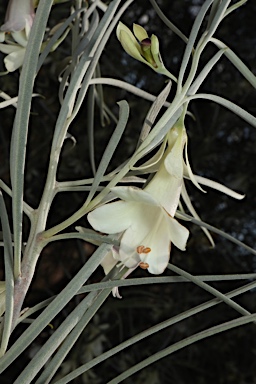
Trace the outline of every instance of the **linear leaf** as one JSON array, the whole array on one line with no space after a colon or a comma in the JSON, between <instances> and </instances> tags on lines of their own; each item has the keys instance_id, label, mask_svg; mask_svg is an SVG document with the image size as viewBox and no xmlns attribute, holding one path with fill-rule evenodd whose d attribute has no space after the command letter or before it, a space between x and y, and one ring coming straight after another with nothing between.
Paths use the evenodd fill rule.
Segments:
<instances>
[{"instance_id":1,"label":"linear leaf","mask_svg":"<svg viewBox=\"0 0 256 384\"><path fill-rule=\"evenodd\" d=\"M26 153L26 146L32 94L36 71L37 62L49 14L51 9L52 3L47 0L41 0L39 4L29 37L21 73L17 106L11 142L11 153L10 160L12 191L13 228L14 238L14 269L15 279L20 273L21 250L22 232L23 203L24 172Z\"/></svg>"},{"instance_id":2,"label":"linear leaf","mask_svg":"<svg viewBox=\"0 0 256 384\"><path fill-rule=\"evenodd\" d=\"M124 100L117 103L120 108L119 117L119 121L117 125L115 130L112 135L105 150L96 173L94 179L90 192L85 203L85 205L89 204L99 185L112 157L121 138L126 126L128 120L129 114L129 107L128 103Z\"/></svg>"},{"instance_id":3,"label":"linear leaf","mask_svg":"<svg viewBox=\"0 0 256 384\"><path fill-rule=\"evenodd\" d=\"M202 6L195 20L192 28L190 34L186 47L183 57L179 73L178 80L178 88L180 88L181 90L184 75L190 58L191 52L192 54L194 44L196 40L196 38L202 23L206 13L214 0L206 0L204 4Z\"/></svg>"},{"instance_id":4,"label":"linear leaf","mask_svg":"<svg viewBox=\"0 0 256 384\"><path fill-rule=\"evenodd\" d=\"M108 251L111 249L111 245L104 244L99 247L71 281L67 285L61 292L49 305L44 311L29 327L0 360L0 373L4 371L32 342L40 333L74 296L95 270L103 259Z\"/></svg>"},{"instance_id":5,"label":"linear leaf","mask_svg":"<svg viewBox=\"0 0 256 384\"><path fill-rule=\"evenodd\" d=\"M2 230L4 246L4 255L5 277L5 313L4 318L1 324L1 338L0 357L4 354L6 350L11 332L14 300L13 301L14 289L14 281L13 260L13 256L12 239L7 212L5 204L1 190L0 191L0 217L2 226Z\"/></svg>"},{"instance_id":6,"label":"linear leaf","mask_svg":"<svg viewBox=\"0 0 256 384\"><path fill-rule=\"evenodd\" d=\"M145 338L166 328L190 317L216 305L221 302L217 299L213 299L197 306L173 317L154 326L147 330L146 330L127 340L115 347L95 358L89 362L76 369L72 372L56 382L55 384L64 384L68 383L73 379L105 360L109 358L130 346ZM256 282L254 282L246 285L230 292L225 295L230 298L248 291L252 289L256 286Z\"/></svg>"},{"instance_id":7,"label":"linear leaf","mask_svg":"<svg viewBox=\"0 0 256 384\"><path fill-rule=\"evenodd\" d=\"M153 355L139 363L135 365L118 376L114 379L108 382L107 384L117 384L129 377L140 370L161 359L177 351L198 341L228 330L235 328L239 326L244 325L256 320L256 315L252 314L247 316L226 322L216 326L214 326L205 330L188 337ZM67 383L64 381L59 381L55 384L62 384Z\"/></svg>"},{"instance_id":8,"label":"linear leaf","mask_svg":"<svg viewBox=\"0 0 256 384\"><path fill-rule=\"evenodd\" d=\"M187 97L188 102L189 101L195 99L203 99L210 100L219 104L225 107L233 112L254 127L256 127L256 118L245 110L234 103L222 97L216 95L210 94L198 94L191 96Z\"/></svg>"}]
</instances>

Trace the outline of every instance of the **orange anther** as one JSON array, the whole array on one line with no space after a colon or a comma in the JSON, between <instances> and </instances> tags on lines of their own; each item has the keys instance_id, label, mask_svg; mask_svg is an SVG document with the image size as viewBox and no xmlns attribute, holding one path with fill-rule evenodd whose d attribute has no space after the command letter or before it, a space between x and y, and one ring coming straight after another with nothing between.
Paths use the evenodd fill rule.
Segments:
<instances>
[{"instance_id":1,"label":"orange anther","mask_svg":"<svg viewBox=\"0 0 256 384\"><path fill-rule=\"evenodd\" d=\"M144 269L144 270L149 268L149 264L147 263L142 262L139 264L140 268Z\"/></svg>"},{"instance_id":2,"label":"orange anther","mask_svg":"<svg viewBox=\"0 0 256 384\"><path fill-rule=\"evenodd\" d=\"M142 245L141 245L137 247L137 253L141 254L142 253L144 252L144 248L146 248Z\"/></svg>"},{"instance_id":3,"label":"orange anther","mask_svg":"<svg viewBox=\"0 0 256 384\"><path fill-rule=\"evenodd\" d=\"M143 249L143 253L147 253L146 254L150 252L151 252L151 248L150 247L146 247Z\"/></svg>"}]
</instances>

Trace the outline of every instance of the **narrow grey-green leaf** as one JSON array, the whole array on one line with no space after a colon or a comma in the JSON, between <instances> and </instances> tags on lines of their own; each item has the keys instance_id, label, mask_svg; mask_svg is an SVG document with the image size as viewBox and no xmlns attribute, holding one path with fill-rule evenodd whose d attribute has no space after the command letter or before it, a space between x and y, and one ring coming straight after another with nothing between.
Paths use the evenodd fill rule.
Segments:
<instances>
[{"instance_id":1,"label":"narrow grey-green leaf","mask_svg":"<svg viewBox=\"0 0 256 384\"><path fill-rule=\"evenodd\" d=\"M14 241L14 273L16 278L19 275L20 271L22 233L23 206L24 169L25 168L26 148L28 128L33 88L35 77L38 57L43 39L47 22L51 8L52 3L47 0L41 0L39 4L29 37L21 73L20 78L19 90L17 108L14 123L11 144L10 166L11 170L12 194L13 225Z\"/></svg>"},{"instance_id":2,"label":"narrow grey-green leaf","mask_svg":"<svg viewBox=\"0 0 256 384\"><path fill-rule=\"evenodd\" d=\"M42 368L47 357L52 358L51 360L43 372L37 380L35 384L48 384L60 366L67 355L70 351L81 334L85 328L109 295L112 289L107 289L98 294L98 295L81 317L79 321L60 346L56 354L52 357L52 353L49 354L50 347L54 346L54 350L56 350L56 342L53 337L51 341L50 338L42 348L40 352L41 356L41 362L39 359L35 359L36 368L38 369L38 365ZM63 330L62 324L61 327L62 329L58 329L60 335L62 336ZM30 374L29 366L26 373ZM23 382L18 381L17 380L17 384L21 383ZM88 299L89 294L84 300ZM67 320L67 326L69 323ZM25 383L26 384L26 381L22 381Z\"/></svg>"},{"instance_id":3,"label":"narrow grey-green leaf","mask_svg":"<svg viewBox=\"0 0 256 384\"><path fill-rule=\"evenodd\" d=\"M183 57L179 73L178 80L178 87L182 87L183 80L184 76L193 48L195 42L200 28L206 13L209 8L214 0L206 0L202 6L195 20L192 28L190 34L185 51Z\"/></svg>"},{"instance_id":4,"label":"narrow grey-green leaf","mask_svg":"<svg viewBox=\"0 0 256 384\"><path fill-rule=\"evenodd\" d=\"M157 14L161 20L165 23L167 27L183 40L186 44L188 42L188 38L183 34L179 28L178 28L167 18L158 5L155 0L150 0L151 3Z\"/></svg>"},{"instance_id":5,"label":"narrow grey-green leaf","mask_svg":"<svg viewBox=\"0 0 256 384\"><path fill-rule=\"evenodd\" d=\"M1 324L1 338L0 357L4 354L6 350L11 332L14 300L13 301L14 289L14 281L13 260L13 256L12 239L11 232L9 224L8 216L5 204L1 190L0 191L0 216L2 227L2 231L4 246L4 256L5 278L5 314L3 320Z\"/></svg>"},{"instance_id":6,"label":"narrow grey-green leaf","mask_svg":"<svg viewBox=\"0 0 256 384\"><path fill-rule=\"evenodd\" d=\"M108 382L107 384L117 384L121 382L132 375L140 370L169 355L181 349L198 341L228 330L232 329L239 326L244 325L256 320L256 314L246 316L233 320L227 322L207 329L188 337L153 355L139 363L135 365L118 376L114 379ZM64 384L66 381L59 381L55 384Z\"/></svg>"},{"instance_id":7,"label":"narrow grey-green leaf","mask_svg":"<svg viewBox=\"0 0 256 384\"><path fill-rule=\"evenodd\" d=\"M254 127L256 127L256 118L245 110L234 103L222 97L216 95L210 94L198 94L191 96L187 97L188 102L189 101L193 99L203 99L210 100L219 104L225 107L233 112Z\"/></svg>"},{"instance_id":8,"label":"narrow grey-green leaf","mask_svg":"<svg viewBox=\"0 0 256 384\"><path fill-rule=\"evenodd\" d=\"M83 365L56 382L55 384L66 384L83 373L87 371L103 361L109 358L130 346L141 340L170 326L186 319L192 316L220 303L219 299L213 299L177 315L146 330L138 334L106 352L95 358L89 362ZM230 298L248 291L252 289L256 286L256 282L254 282L246 285L230 292L225 295Z\"/></svg>"},{"instance_id":9,"label":"narrow grey-green leaf","mask_svg":"<svg viewBox=\"0 0 256 384\"><path fill-rule=\"evenodd\" d=\"M57 30L49 40L47 44L39 57L37 67L37 72L39 71L45 60L48 55L54 47L58 40L65 32L75 17L81 12L85 10L85 7L81 9L76 11L71 14L65 21Z\"/></svg>"},{"instance_id":10,"label":"narrow grey-green leaf","mask_svg":"<svg viewBox=\"0 0 256 384\"><path fill-rule=\"evenodd\" d=\"M156 118L165 102L170 92L171 87L172 83L173 82L169 81L161 93L156 98L148 112L143 125L138 142L138 146L144 141L152 127L154 123Z\"/></svg>"},{"instance_id":11,"label":"narrow grey-green leaf","mask_svg":"<svg viewBox=\"0 0 256 384\"><path fill-rule=\"evenodd\" d=\"M225 55L230 61L239 71L248 81L255 89L256 87L256 77L242 61L231 49L222 42L219 40L215 38L211 38L211 40L210 41L214 43L219 49L225 49L224 53Z\"/></svg>"},{"instance_id":12,"label":"narrow grey-green leaf","mask_svg":"<svg viewBox=\"0 0 256 384\"><path fill-rule=\"evenodd\" d=\"M185 212L176 211L175 217L180 218L178 219L188 220L195 224L206 228L212 232L216 233L234 243L242 247L252 254L256 255L256 250L242 242L225 232L215 227L208 224L189 215L184 213Z\"/></svg>"},{"instance_id":13,"label":"narrow grey-green leaf","mask_svg":"<svg viewBox=\"0 0 256 384\"><path fill-rule=\"evenodd\" d=\"M226 304L235 310L239 313L243 315L248 315L251 313L248 311L228 297L224 294L221 293L221 292L202 281L195 276L192 275L178 267L174 265L169 263L168 265L168 269L181 276L185 277L200 287L213 295L217 298L221 300Z\"/></svg>"},{"instance_id":14,"label":"narrow grey-green leaf","mask_svg":"<svg viewBox=\"0 0 256 384\"><path fill-rule=\"evenodd\" d=\"M212 57L194 81L189 89L187 94L190 95L192 95L196 93L198 89L210 72L214 66L219 60L225 52L225 49L221 49Z\"/></svg>"},{"instance_id":15,"label":"narrow grey-green leaf","mask_svg":"<svg viewBox=\"0 0 256 384\"><path fill-rule=\"evenodd\" d=\"M113 133L110 139L102 157L96 173L94 179L91 189L86 201L85 205L89 204L99 185L102 179L112 157L121 138L126 126L128 120L129 114L129 107L128 103L124 100L117 102L120 108L119 115L119 121L114 132Z\"/></svg>"},{"instance_id":16,"label":"narrow grey-green leaf","mask_svg":"<svg viewBox=\"0 0 256 384\"><path fill-rule=\"evenodd\" d=\"M107 244L103 244L98 248L76 275L48 306L42 313L26 330L23 334L12 346L0 360L0 373L4 371L33 341L40 333L74 296L81 287L88 279L98 266L105 256L107 252L111 249L111 245Z\"/></svg>"},{"instance_id":17,"label":"narrow grey-green leaf","mask_svg":"<svg viewBox=\"0 0 256 384\"><path fill-rule=\"evenodd\" d=\"M87 121L88 140L89 150L89 158L93 175L95 176L96 170L95 158L94 145L94 120L95 100L95 87L93 84L89 89L88 93L87 102L87 117L86 115Z\"/></svg>"}]
</instances>

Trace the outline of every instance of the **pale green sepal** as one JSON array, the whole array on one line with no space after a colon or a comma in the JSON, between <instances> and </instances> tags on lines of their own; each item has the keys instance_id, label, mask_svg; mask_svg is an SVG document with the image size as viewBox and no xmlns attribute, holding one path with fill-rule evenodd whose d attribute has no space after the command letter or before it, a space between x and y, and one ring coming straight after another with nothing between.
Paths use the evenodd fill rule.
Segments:
<instances>
[{"instance_id":1,"label":"pale green sepal","mask_svg":"<svg viewBox=\"0 0 256 384\"><path fill-rule=\"evenodd\" d=\"M147 191L150 195L154 196L165 209L169 215L174 216L179 202L180 196L181 191L182 179L177 178L170 175L167 171L163 164L148 185L145 187L145 191Z\"/></svg>"},{"instance_id":2,"label":"pale green sepal","mask_svg":"<svg viewBox=\"0 0 256 384\"><path fill-rule=\"evenodd\" d=\"M156 35L153 34L151 37L151 52L154 60L158 68L159 67L163 67L163 65L162 61L160 57L159 46L159 41Z\"/></svg>"},{"instance_id":3,"label":"pale green sepal","mask_svg":"<svg viewBox=\"0 0 256 384\"><path fill-rule=\"evenodd\" d=\"M212 180L196 175L194 175L195 178L198 182L199 183L226 194L227 195L236 199L239 200L243 199L246 196L241 194L240 194L221 184Z\"/></svg>"},{"instance_id":4,"label":"pale green sepal","mask_svg":"<svg viewBox=\"0 0 256 384\"><path fill-rule=\"evenodd\" d=\"M147 170L148 173L152 173L157 171L159 168L160 163L164 154L167 140L166 138L156 153L150 159L140 166L136 167L131 167L131 170L139 170L143 171Z\"/></svg>"},{"instance_id":5,"label":"pale green sepal","mask_svg":"<svg viewBox=\"0 0 256 384\"><path fill-rule=\"evenodd\" d=\"M139 25L134 23L133 26L133 30L134 34L140 43L143 39L149 38L149 37L145 29Z\"/></svg>"},{"instance_id":6,"label":"pale green sepal","mask_svg":"<svg viewBox=\"0 0 256 384\"><path fill-rule=\"evenodd\" d=\"M5 38L5 32L0 32L0 42L4 42Z\"/></svg>"},{"instance_id":7,"label":"pale green sepal","mask_svg":"<svg viewBox=\"0 0 256 384\"><path fill-rule=\"evenodd\" d=\"M21 67L23 63L25 54L25 48L20 48L19 46L19 49L14 51L9 54L4 58L4 62L7 70L10 72L12 72Z\"/></svg>"},{"instance_id":8,"label":"pale green sepal","mask_svg":"<svg viewBox=\"0 0 256 384\"><path fill-rule=\"evenodd\" d=\"M120 35L121 31L125 31L128 34L134 45L138 47L139 50L140 48L140 46L133 34L127 26L121 22L119 22L116 31L116 35L119 41L122 43L121 41L121 37Z\"/></svg>"},{"instance_id":9,"label":"pale green sepal","mask_svg":"<svg viewBox=\"0 0 256 384\"><path fill-rule=\"evenodd\" d=\"M187 146L187 142L185 145L185 153L186 165L184 162L184 174L188 173L189 178L196 187L204 193L206 193L206 191L202 189L200 185L198 183L194 175L190 166L189 160L188 157Z\"/></svg>"},{"instance_id":10,"label":"pale green sepal","mask_svg":"<svg viewBox=\"0 0 256 384\"><path fill-rule=\"evenodd\" d=\"M164 161L166 169L170 175L171 175L176 178L181 180L183 177L183 152L185 143L187 138L185 130L182 130L179 134L174 145L169 153L166 157Z\"/></svg>"},{"instance_id":11,"label":"pale green sepal","mask_svg":"<svg viewBox=\"0 0 256 384\"><path fill-rule=\"evenodd\" d=\"M187 192L184 181L182 183L181 195L188 209L194 218L201 221L201 219L195 210L191 202L191 200ZM213 248L215 245L215 244L212 237L210 233L206 228L201 226L202 227L200 227L207 237L209 241Z\"/></svg>"},{"instance_id":12,"label":"pale green sepal","mask_svg":"<svg viewBox=\"0 0 256 384\"><path fill-rule=\"evenodd\" d=\"M105 275L107 275L113 268L117 263L119 261L113 257L113 252L111 251L107 253L107 254L104 258L101 263L102 268L103 267Z\"/></svg>"},{"instance_id":13,"label":"pale green sepal","mask_svg":"<svg viewBox=\"0 0 256 384\"><path fill-rule=\"evenodd\" d=\"M128 54L132 57L146 64L152 66L142 57L141 48L138 43L134 44L133 40L131 38L130 34L123 30L121 30L119 35L120 37L120 41L122 45L122 46L126 52Z\"/></svg>"},{"instance_id":14,"label":"pale green sepal","mask_svg":"<svg viewBox=\"0 0 256 384\"><path fill-rule=\"evenodd\" d=\"M0 43L0 51L6 54L9 54L13 52L17 52L21 50L22 48L19 46L15 44L4 44Z\"/></svg>"},{"instance_id":15,"label":"pale green sepal","mask_svg":"<svg viewBox=\"0 0 256 384\"><path fill-rule=\"evenodd\" d=\"M23 31L13 32L12 31L12 36L15 41L22 47L25 48L27 45L28 41L28 37L25 32L25 30L21 30Z\"/></svg>"},{"instance_id":16,"label":"pale green sepal","mask_svg":"<svg viewBox=\"0 0 256 384\"><path fill-rule=\"evenodd\" d=\"M147 61L142 57L142 52L140 44L138 42L134 36L130 29L121 22L119 22L117 27L116 32L117 37L127 54L140 61L147 64L148 65Z\"/></svg>"},{"instance_id":17,"label":"pale green sepal","mask_svg":"<svg viewBox=\"0 0 256 384\"><path fill-rule=\"evenodd\" d=\"M141 189L136 187L114 187L110 190L113 192L121 199L128 202L132 202L136 203L136 202L148 205L157 206L159 205L158 201L155 198L155 197Z\"/></svg>"}]
</instances>

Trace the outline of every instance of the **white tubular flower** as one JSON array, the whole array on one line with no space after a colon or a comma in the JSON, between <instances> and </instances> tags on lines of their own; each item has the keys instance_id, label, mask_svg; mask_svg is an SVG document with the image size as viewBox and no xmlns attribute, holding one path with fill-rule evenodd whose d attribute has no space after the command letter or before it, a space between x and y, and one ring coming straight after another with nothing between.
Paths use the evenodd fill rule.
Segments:
<instances>
[{"instance_id":1,"label":"white tubular flower","mask_svg":"<svg viewBox=\"0 0 256 384\"><path fill-rule=\"evenodd\" d=\"M125 51L132 57L142 62L150 67L155 71L159 73L164 74L175 81L177 80L165 67L162 61L159 49L159 41L157 37L153 34L149 38L148 34L144 28L137 24L133 24L133 33L121 22L119 22L116 32L117 37Z\"/></svg>"},{"instance_id":2,"label":"white tubular flower","mask_svg":"<svg viewBox=\"0 0 256 384\"><path fill-rule=\"evenodd\" d=\"M192 170L189 163L187 148L188 140L184 124L183 115L168 133L164 142L156 154L143 165L134 169L152 172L156 172L151 182L143 189L155 197L170 215L174 217L180 200L180 195L193 217L199 220L201 220L194 208L185 187L184 179L188 179L198 188L203 192L205 192L200 185L205 185L228 195L236 199L242 199L244 196L214 181L193 174ZM213 240L208 230L202 227L211 244L214 245ZM165 148L167 143L167 148Z\"/></svg>"},{"instance_id":3,"label":"white tubular flower","mask_svg":"<svg viewBox=\"0 0 256 384\"><path fill-rule=\"evenodd\" d=\"M164 208L171 216L175 215L180 198L183 179L183 155L184 147L187 141L186 130L181 126L177 125L167 135L168 146L162 157L159 161L159 167L151 182L143 189L154 196Z\"/></svg>"},{"instance_id":4,"label":"white tubular flower","mask_svg":"<svg viewBox=\"0 0 256 384\"><path fill-rule=\"evenodd\" d=\"M127 268L134 268L139 265L141 268L146 269L153 274L161 274L167 266L169 260L171 243L172 243L180 249L185 250L187 239L188 239L189 231L170 216L160 203L152 196L148 192L132 187L116 187L111 190L122 200L101 206L88 214L88 220L94 229L109 234L123 233L121 239L119 253L119 259Z\"/></svg>"},{"instance_id":5,"label":"white tubular flower","mask_svg":"<svg viewBox=\"0 0 256 384\"><path fill-rule=\"evenodd\" d=\"M5 19L5 23L1 26L0 30L6 32L17 32L25 29L26 25L31 28L35 14L32 0L19 0L17 3L17 0L10 0L8 6Z\"/></svg>"}]
</instances>

